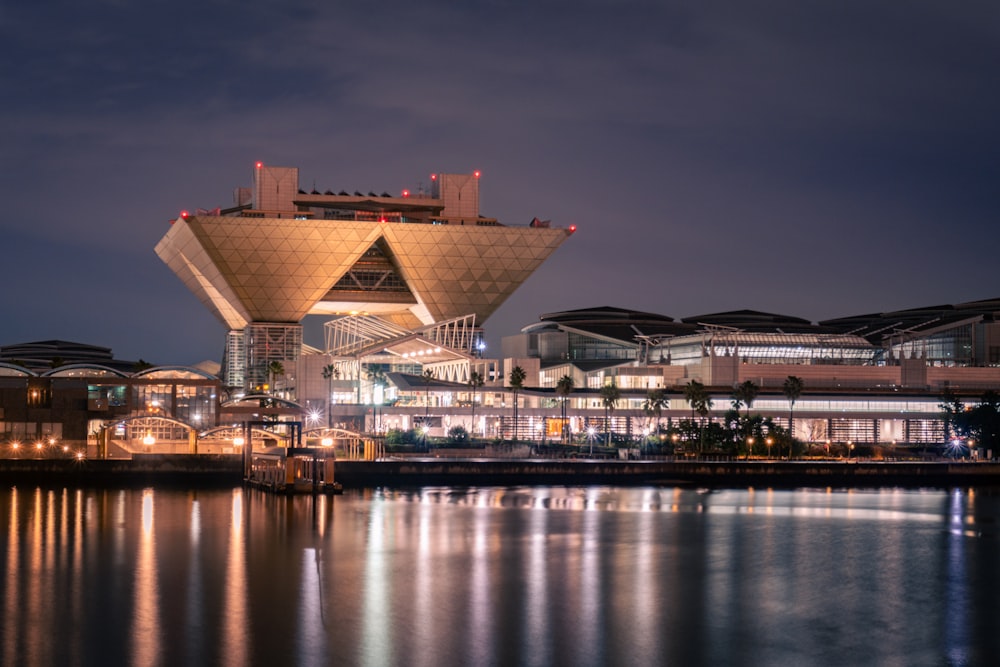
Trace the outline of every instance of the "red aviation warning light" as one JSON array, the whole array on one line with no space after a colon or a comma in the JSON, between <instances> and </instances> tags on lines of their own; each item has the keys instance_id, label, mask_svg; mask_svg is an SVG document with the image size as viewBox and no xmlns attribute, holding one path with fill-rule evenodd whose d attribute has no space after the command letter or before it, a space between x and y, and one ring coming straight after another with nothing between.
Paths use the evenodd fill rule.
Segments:
<instances>
[{"instance_id":1,"label":"red aviation warning light","mask_svg":"<svg viewBox=\"0 0 1000 667\"><path fill-rule=\"evenodd\" d=\"M180 217L185 220L189 217L190 213L186 210L182 210L180 213Z\"/></svg>"},{"instance_id":2,"label":"red aviation warning light","mask_svg":"<svg viewBox=\"0 0 1000 667\"><path fill-rule=\"evenodd\" d=\"M436 181L437 179L437 174L431 174L430 177L431 181Z\"/></svg>"},{"instance_id":3,"label":"red aviation warning light","mask_svg":"<svg viewBox=\"0 0 1000 667\"><path fill-rule=\"evenodd\" d=\"M476 179L480 178L481 173L479 170L475 170L473 173L475 179L476 177Z\"/></svg>"},{"instance_id":4,"label":"red aviation warning light","mask_svg":"<svg viewBox=\"0 0 1000 667\"><path fill-rule=\"evenodd\" d=\"M402 197L404 197L405 198L410 196L410 191L405 189L402 192Z\"/></svg>"},{"instance_id":5,"label":"red aviation warning light","mask_svg":"<svg viewBox=\"0 0 1000 667\"><path fill-rule=\"evenodd\" d=\"M575 233L577 227L574 223L573 225L570 225L569 228L568 227L570 233Z\"/></svg>"},{"instance_id":6,"label":"red aviation warning light","mask_svg":"<svg viewBox=\"0 0 1000 667\"><path fill-rule=\"evenodd\" d=\"M263 166L263 165L262 161L258 161L254 164L257 169L261 169Z\"/></svg>"}]
</instances>

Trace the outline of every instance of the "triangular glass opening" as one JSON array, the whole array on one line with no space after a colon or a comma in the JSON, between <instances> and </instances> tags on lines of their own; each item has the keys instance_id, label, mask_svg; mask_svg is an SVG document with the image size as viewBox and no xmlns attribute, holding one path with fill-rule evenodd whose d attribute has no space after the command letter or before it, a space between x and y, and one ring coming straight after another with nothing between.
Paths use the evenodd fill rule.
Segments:
<instances>
[{"instance_id":1,"label":"triangular glass opening","mask_svg":"<svg viewBox=\"0 0 1000 667\"><path fill-rule=\"evenodd\" d=\"M389 248L383 237L380 237L355 263L328 292L326 300L343 300L348 296L356 297L363 295L370 300L390 300L396 302L416 303L416 299L400 275Z\"/></svg>"}]
</instances>

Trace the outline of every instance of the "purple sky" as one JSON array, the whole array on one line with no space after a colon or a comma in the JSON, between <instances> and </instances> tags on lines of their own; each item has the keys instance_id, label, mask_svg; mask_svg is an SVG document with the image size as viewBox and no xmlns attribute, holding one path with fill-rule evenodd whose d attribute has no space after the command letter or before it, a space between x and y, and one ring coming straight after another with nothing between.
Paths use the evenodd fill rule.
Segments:
<instances>
[{"instance_id":1,"label":"purple sky","mask_svg":"<svg viewBox=\"0 0 1000 667\"><path fill-rule=\"evenodd\" d=\"M492 343L551 311L609 305L681 317L744 308L818 319L1000 296L997 272L1000 134L1000 5L992 1L715 2L602 0L442 3L174 0L47 2L8 2L0 10L0 139L4 289L0 291L0 345L56 338L112 347L117 358L188 364L221 357L225 330L155 255L153 248L179 210L229 205L234 186L249 185L253 161L297 167L306 187L395 192L427 182L428 173L482 171L481 212L520 225L536 216L579 231L485 324Z\"/></svg>"}]
</instances>

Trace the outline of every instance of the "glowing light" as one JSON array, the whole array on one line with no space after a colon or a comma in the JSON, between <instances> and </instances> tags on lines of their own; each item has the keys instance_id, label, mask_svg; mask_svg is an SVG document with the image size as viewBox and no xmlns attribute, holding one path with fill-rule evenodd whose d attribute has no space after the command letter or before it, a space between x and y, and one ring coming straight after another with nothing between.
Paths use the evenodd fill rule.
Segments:
<instances>
[{"instance_id":1,"label":"glowing light","mask_svg":"<svg viewBox=\"0 0 1000 667\"><path fill-rule=\"evenodd\" d=\"M180 217L183 219L187 219L189 216L189 212L186 210L182 210L180 213Z\"/></svg>"},{"instance_id":2,"label":"glowing light","mask_svg":"<svg viewBox=\"0 0 1000 667\"><path fill-rule=\"evenodd\" d=\"M437 180L437 174L431 174L429 178L433 181Z\"/></svg>"},{"instance_id":3,"label":"glowing light","mask_svg":"<svg viewBox=\"0 0 1000 667\"><path fill-rule=\"evenodd\" d=\"M405 189L402 192L402 197L409 197L410 195L410 191Z\"/></svg>"},{"instance_id":4,"label":"glowing light","mask_svg":"<svg viewBox=\"0 0 1000 667\"><path fill-rule=\"evenodd\" d=\"M20 442L16 441L14 441L11 445L12 449L16 450L20 448Z\"/></svg>"},{"instance_id":5,"label":"glowing light","mask_svg":"<svg viewBox=\"0 0 1000 667\"><path fill-rule=\"evenodd\" d=\"M569 230L572 234L573 233L576 231L576 226L575 224L569 226Z\"/></svg>"},{"instance_id":6,"label":"glowing light","mask_svg":"<svg viewBox=\"0 0 1000 667\"><path fill-rule=\"evenodd\" d=\"M36 449L41 450L43 447L44 446L42 442L41 441L37 441L39 442L36 442Z\"/></svg>"},{"instance_id":7,"label":"glowing light","mask_svg":"<svg viewBox=\"0 0 1000 667\"><path fill-rule=\"evenodd\" d=\"M258 169L262 168L263 164L261 161L257 161L255 165L257 169Z\"/></svg>"},{"instance_id":8,"label":"glowing light","mask_svg":"<svg viewBox=\"0 0 1000 667\"><path fill-rule=\"evenodd\" d=\"M147 431L147 434L143 437L142 442L145 446L150 447L155 443L155 437L150 433L152 432Z\"/></svg>"},{"instance_id":9,"label":"glowing light","mask_svg":"<svg viewBox=\"0 0 1000 667\"><path fill-rule=\"evenodd\" d=\"M237 436L233 438L233 442L234 446L238 447L242 447L245 443L245 439L241 436Z\"/></svg>"},{"instance_id":10,"label":"glowing light","mask_svg":"<svg viewBox=\"0 0 1000 667\"><path fill-rule=\"evenodd\" d=\"M76 454L76 458L79 460L81 460L85 457L84 456L83 452L78 452Z\"/></svg>"},{"instance_id":11,"label":"glowing light","mask_svg":"<svg viewBox=\"0 0 1000 667\"><path fill-rule=\"evenodd\" d=\"M329 437L324 437L321 441L321 445L324 447L332 447L333 445L333 439Z\"/></svg>"},{"instance_id":12,"label":"glowing light","mask_svg":"<svg viewBox=\"0 0 1000 667\"><path fill-rule=\"evenodd\" d=\"M481 174L479 170L477 170L473 172L474 177L478 179L479 178Z\"/></svg>"}]
</instances>

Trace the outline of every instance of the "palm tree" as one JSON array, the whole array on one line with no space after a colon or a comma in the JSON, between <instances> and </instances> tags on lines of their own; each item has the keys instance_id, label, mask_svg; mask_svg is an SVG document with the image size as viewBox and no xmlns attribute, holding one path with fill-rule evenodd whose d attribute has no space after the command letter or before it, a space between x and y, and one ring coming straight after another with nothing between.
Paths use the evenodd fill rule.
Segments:
<instances>
[{"instance_id":1,"label":"palm tree","mask_svg":"<svg viewBox=\"0 0 1000 667\"><path fill-rule=\"evenodd\" d=\"M429 387L431 382L434 378L434 373L429 369L425 369L421 376L425 385L425 417L422 429L424 446L426 449L426 434L429 427Z\"/></svg>"},{"instance_id":2,"label":"palm tree","mask_svg":"<svg viewBox=\"0 0 1000 667\"><path fill-rule=\"evenodd\" d=\"M469 384L472 390L472 400L471 405L472 409L471 422L471 432L473 438L475 435L475 419L476 397L477 389L484 385L484 378L482 374L476 371L471 371L469 378Z\"/></svg>"},{"instance_id":3,"label":"palm tree","mask_svg":"<svg viewBox=\"0 0 1000 667\"><path fill-rule=\"evenodd\" d=\"M567 415L567 407L568 397L575 387L575 381L571 375L565 374L557 382L555 390L557 394L561 397L561 430L562 440L565 445L568 436Z\"/></svg>"},{"instance_id":4,"label":"palm tree","mask_svg":"<svg viewBox=\"0 0 1000 667\"><path fill-rule=\"evenodd\" d=\"M704 385L700 382L696 380L690 380L685 387L685 398L691 407L693 415L696 411L701 417L701 424L700 449L704 449L704 441L705 419L712 407L712 400Z\"/></svg>"},{"instance_id":5,"label":"palm tree","mask_svg":"<svg viewBox=\"0 0 1000 667\"><path fill-rule=\"evenodd\" d=\"M523 388L526 377L526 373L523 368L518 365L513 367L509 375L509 385L513 395L513 415L514 419L513 436L514 443L518 438L518 394Z\"/></svg>"},{"instance_id":6,"label":"palm tree","mask_svg":"<svg viewBox=\"0 0 1000 667\"><path fill-rule=\"evenodd\" d=\"M385 388L388 382L385 373L379 365L368 369L367 376L373 387L380 387ZM373 389L373 426L376 433L379 431L378 424L378 412L379 404L375 404L374 397L375 393Z\"/></svg>"},{"instance_id":7,"label":"palm tree","mask_svg":"<svg viewBox=\"0 0 1000 667\"><path fill-rule=\"evenodd\" d=\"M621 397L621 391L612 378L610 383L601 387L600 394L605 409L606 425L606 446L611 447L610 434L610 417L614 410L618 401Z\"/></svg>"},{"instance_id":8,"label":"palm tree","mask_svg":"<svg viewBox=\"0 0 1000 667\"><path fill-rule=\"evenodd\" d=\"M796 400L801 396L804 386L802 379L795 376L788 376L783 384L783 392L785 396L789 401L790 408L789 423L789 461L792 457L792 451L794 443L793 413Z\"/></svg>"},{"instance_id":9,"label":"palm tree","mask_svg":"<svg viewBox=\"0 0 1000 667\"><path fill-rule=\"evenodd\" d=\"M659 435L660 427L660 421L663 409L667 404L666 392L662 389L657 388L647 390L647 396L643 404L643 409L648 416L656 415L656 434Z\"/></svg>"},{"instance_id":10,"label":"palm tree","mask_svg":"<svg viewBox=\"0 0 1000 667\"><path fill-rule=\"evenodd\" d=\"M277 360L272 360L267 366L270 387L272 395L276 393L276 380L277 376L283 375L285 371L282 361Z\"/></svg>"},{"instance_id":11,"label":"palm tree","mask_svg":"<svg viewBox=\"0 0 1000 667\"><path fill-rule=\"evenodd\" d=\"M340 377L340 372L338 367L333 364L328 364L322 368L322 377L328 381L327 403L328 428L332 428L332 382L334 378L339 379Z\"/></svg>"},{"instance_id":12,"label":"palm tree","mask_svg":"<svg viewBox=\"0 0 1000 667\"><path fill-rule=\"evenodd\" d=\"M733 407L738 413L740 404L745 405L747 410L743 435L745 439L749 438L750 418L750 410L753 403L759 392L759 387L749 379L734 388L733 397ZM747 456L749 457L749 446Z\"/></svg>"}]
</instances>

